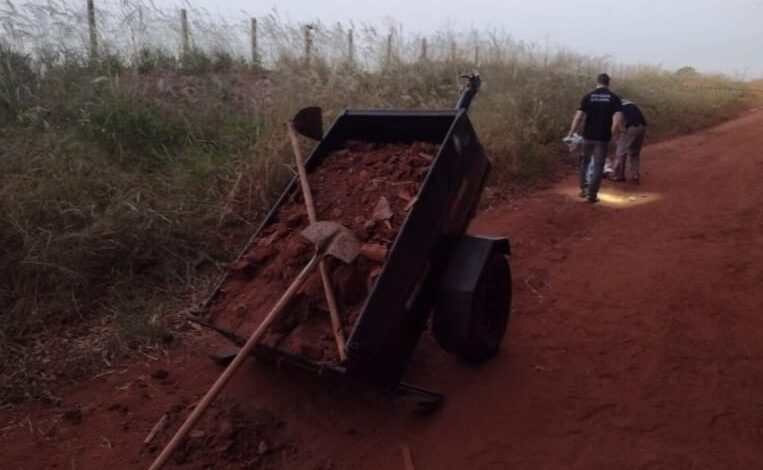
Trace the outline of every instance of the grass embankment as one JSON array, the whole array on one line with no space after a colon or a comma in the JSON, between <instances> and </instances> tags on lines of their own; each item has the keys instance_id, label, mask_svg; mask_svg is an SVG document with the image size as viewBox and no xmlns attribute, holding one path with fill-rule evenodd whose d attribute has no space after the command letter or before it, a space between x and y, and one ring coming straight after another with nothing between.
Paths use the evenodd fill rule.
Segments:
<instances>
[{"instance_id":1,"label":"grass embankment","mask_svg":"<svg viewBox=\"0 0 763 470\"><path fill-rule=\"evenodd\" d=\"M4 47L0 52L0 293L0 404L28 399L56 399L50 385L101 370L131 351L148 351L173 339L173 312L208 293L209 281L220 273L293 170L284 124L295 110L309 104L321 104L329 120L345 106L380 107L451 107L456 100L456 74L476 65L458 56L404 60L395 56L370 70L344 60L314 59L309 67L285 49L266 69L250 66L226 54L191 53L179 61L164 53L149 50L127 58L105 54L95 62L72 55L35 60ZM481 140L495 163L497 181L529 181L546 176L556 168L555 156L547 149L564 134L580 96L590 88L595 74L610 67L602 61L569 54L532 54L512 42L486 44L479 68L485 83L470 112ZM623 69L613 73L613 90L641 104L650 120L650 135L662 137L687 132L730 118L744 108L747 99L740 92L695 89L684 86L687 82L737 86L725 77L680 76L655 69Z\"/></svg>"}]
</instances>

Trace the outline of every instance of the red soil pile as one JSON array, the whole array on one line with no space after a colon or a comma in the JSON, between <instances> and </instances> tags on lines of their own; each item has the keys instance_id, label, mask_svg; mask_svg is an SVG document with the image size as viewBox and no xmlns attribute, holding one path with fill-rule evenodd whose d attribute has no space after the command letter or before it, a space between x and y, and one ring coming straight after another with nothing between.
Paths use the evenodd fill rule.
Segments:
<instances>
[{"instance_id":1,"label":"red soil pile","mask_svg":"<svg viewBox=\"0 0 763 470\"><path fill-rule=\"evenodd\" d=\"M363 253L350 265L342 265L338 260L328 259L329 267L345 333L349 335L366 298L381 270L381 265L418 193L421 185L429 170L438 146L424 142L402 143L372 143L348 141L343 148L330 153L309 178L319 220L335 221L350 229L364 245ZM231 267L231 274L210 308L210 318L218 324L229 326L243 334L253 331L312 256L314 247L299 234L308 224L301 192L296 190L284 202L272 222L264 228L247 253ZM337 362L338 358L320 278L316 270L274 323L262 343L321 363Z\"/></svg>"},{"instance_id":2,"label":"red soil pile","mask_svg":"<svg viewBox=\"0 0 763 470\"><path fill-rule=\"evenodd\" d=\"M268 469L283 468L290 459L297 454L297 450L284 432L285 423L270 411L261 409L243 411L237 406L224 401L215 405L202 418L172 457L173 462L182 466L189 465L193 468L231 468ZM169 411L167 423L148 447L144 447L144 452L155 456L172 436L172 434L183 421L190 408L177 405Z\"/></svg>"}]
</instances>

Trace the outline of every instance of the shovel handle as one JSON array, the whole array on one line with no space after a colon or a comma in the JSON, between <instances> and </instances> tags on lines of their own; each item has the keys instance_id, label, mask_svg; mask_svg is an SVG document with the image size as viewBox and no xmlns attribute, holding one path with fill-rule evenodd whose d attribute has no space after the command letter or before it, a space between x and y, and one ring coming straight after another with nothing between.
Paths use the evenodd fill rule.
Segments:
<instances>
[{"instance_id":1,"label":"shovel handle","mask_svg":"<svg viewBox=\"0 0 763 470\"><path fill-rule=\"evenodd\" d=\"M169 458L206 410L239 368L252 352L261 337L276 317L285 307L297 291L304 283L310 273L322 259L321 255L317 252L275 304L258 327L251 335L233 360L218 378L162 451L149 468L149 470L159 470L164 466Z\"/></svg>"},{"instance_id":2,"label":"shovel handle","mask_svg":"<svg viewBox=\"0 0 763 470\"><path fill-rule=\"evenodd\" d=\"M340 362L344 363L347 359L346 346L346 341L336 300L326 262L321 260L319 267L324 293L329 309L331 323L334 336L338 351ZM287 127L293 150L295 157L300 183L309 221L312 224L317 222L317 215L312 194L307 175L303 156L299 144L297 132L294 126L293 122L289 122Z\"/></svg>"},{"instance_id":3,"label":"shovel handle","mask_svg":"<svg viewBox=\"0 0 763 470\"><path fill-rule=\"evenodd\" d=\"M305 167L304 159L299 144L297 133L293 123L289 121L288 126L288 131L296 161L298 173L301 185L302 193L304 198L309 220L311 224L317 222L317 215Z\"/></svg>"}]
</instances>

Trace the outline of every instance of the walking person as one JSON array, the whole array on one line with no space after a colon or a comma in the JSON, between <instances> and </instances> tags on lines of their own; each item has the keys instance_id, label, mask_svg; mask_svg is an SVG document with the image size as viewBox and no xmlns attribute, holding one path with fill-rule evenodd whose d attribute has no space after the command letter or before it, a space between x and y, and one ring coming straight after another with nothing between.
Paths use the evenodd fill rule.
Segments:
<instances>
[{"instance_id":1,"label":"walking person","mask_svg":"<svg viewBox=\"0 0 763 470\"><path fill-rule=\"evenodd\" d=\"M613 174L610 179L613 181L625 181L625 176L626 156L630 161L630 173L632 181L637 184L640 180L640 152L645 138L647 122L643 114L637 105L629 100L624 99L621 101L623 118L624 130L621 126L615 130L615 135L619 134L615 155L615 162Z\"/></svg>"},{"instance_id":2,"label":"walking person","mask_svg":"<svg viewBox=\"0 0 763 470\"><path fill-rule=\"evenodd\" d=\"M616 94L609 90L610 77L604 73L597 75L597 88L584 96L574 116L568 135L572 136L584 120L582 153L580 160L580 177L581 197L585 197L591 203L598 202L598 194L609 145L614 131L620 127L623 118L621 108L621 100Z\"/></svg>"}]
</instances>

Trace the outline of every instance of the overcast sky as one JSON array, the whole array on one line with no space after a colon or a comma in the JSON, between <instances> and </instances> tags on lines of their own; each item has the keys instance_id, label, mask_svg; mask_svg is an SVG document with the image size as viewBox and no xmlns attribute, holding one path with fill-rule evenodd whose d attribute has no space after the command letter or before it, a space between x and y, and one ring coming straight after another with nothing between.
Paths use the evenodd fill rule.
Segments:
<instances>
[{"instance_id":1,"label":"overcast sky","mask_svg":"<svg viewBox=\"0 0 763 470\"><path fill-rule=\"evenodd\" d=\"M254 16L266 15L276 8L282 17L301 22L319 19L323 22L350 21L382 25L391 18L402 25L406 33L429 33L447 26L456 29L500 28L520 39L544 45L561 46L583 53L598 55L609 55L617 62L655 64L670 69L688 65L707 72L719 71L748 78L763 77L763 0L630 0L624 1L576 0L282 0L187 0L192 5L231 18L246 14ZM154 0L157 5L177 5L181 0Z\"/></svg>"}]
</instances>

